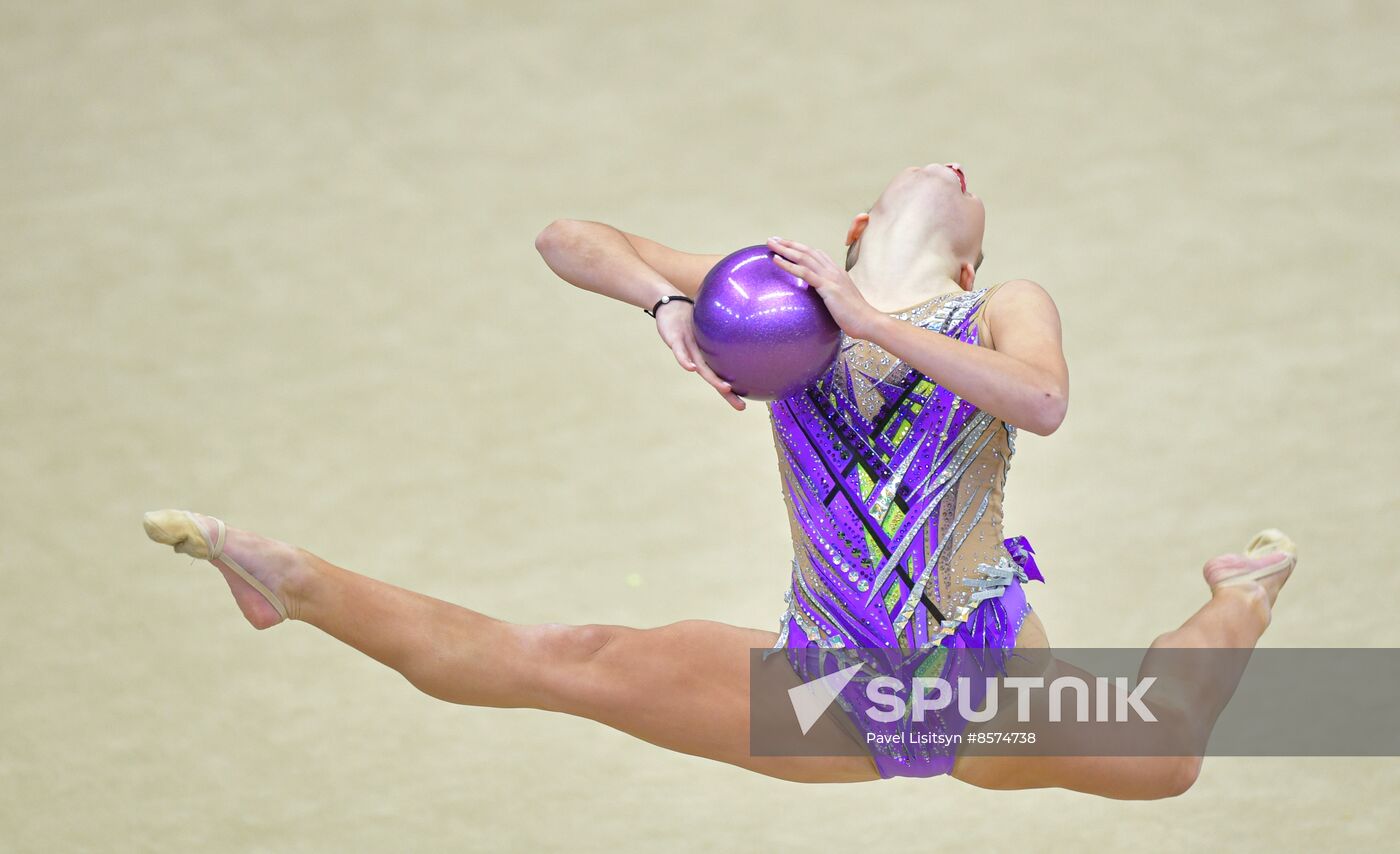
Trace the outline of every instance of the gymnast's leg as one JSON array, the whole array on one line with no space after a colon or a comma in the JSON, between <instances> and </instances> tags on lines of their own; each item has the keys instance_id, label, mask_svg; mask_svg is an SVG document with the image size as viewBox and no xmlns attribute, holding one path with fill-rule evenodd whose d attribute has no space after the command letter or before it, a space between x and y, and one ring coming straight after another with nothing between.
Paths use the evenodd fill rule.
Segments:
<instances>
[{"instance_id":1,"label":"gymnast's leg","mask_svg":"<svg viewBox=\"0 0 1400 854\"><path fill-rule=\"evenodd\" d=\"M705 621L688 621L646 630L606 625L516 625L342 569L304 550L231 527L221 550L280 600L288 618L306 622L401 673L414 686L436 698L465 705L552 710L592 719L668 749L722 761L775 777L802 782L848 782L879 779L870 757L754 757L749 755L749 650L773 646L774 633ZM281 613L221 559L214 562L225 577L242 612L256 628L266 628L282 621ZM209 517L195 516L211 544L216 541L216 523ZM157 531L150 534L161 542L177 546L180 535Z\"/></svg>"},{"instance_id":2,"label":"gymnast's leg","mask_svg":"<svg viewBox=\"0 0 1400 854\"><path fill-rule=\"evenodd\" d=\"M1178 628L1156 637L1139 670L1139 679L1154 675L1167 690L1144 702L1183 748L1180 755L1164 756L960 756L952 775L979 787L999 789L1058 787L1119 799L1154 799L1182 794L1194 784L1203 762L1198 750L1203 747L1216 720L1236 688L1250 651L1268 626L1275 601L1292 570L1276 573L1255 581L1235 586L1221 583L1292 559L1276 553L1253 557L1236 554L1222 555L1207 562L1203 571L1212 598ZM1093 675L1054 658L1040 657L1043 673L1017 675L1041 675L1048 682L1062 675L1075 675L1093 685ZM1049 647L1039 620L1032 613L1017 647ZM1174 655L1169 650L1232 650L1222 654ZM1086 726L1078 735L1092 741L1101 731ZM1087 754L1099 746L1090 741L1072 752ZM996 719L987 726L999 728Z\"/></svg>"}]
</instances>

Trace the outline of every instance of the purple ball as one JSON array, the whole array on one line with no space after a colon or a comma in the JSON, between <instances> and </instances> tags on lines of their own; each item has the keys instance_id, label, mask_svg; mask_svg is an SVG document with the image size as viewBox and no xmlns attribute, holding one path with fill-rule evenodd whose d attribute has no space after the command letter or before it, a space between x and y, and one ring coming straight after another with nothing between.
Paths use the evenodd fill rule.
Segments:
<instances>
[{"instance_id":1,"label":"purple ball","mask_svg":"<svg viewBox=\"0 0 1400 854\"><path fill-rule=\"evenodd\" d=\"M777 400L796 393L823 376L835 358L841 341L840 329L813 288L801 286L800 280L777 265L765 244L741 249L725 257L707 274L699 290L693 315L697 342L711 368L741 396L755 400Z\"/></svg>"}]
</instances>

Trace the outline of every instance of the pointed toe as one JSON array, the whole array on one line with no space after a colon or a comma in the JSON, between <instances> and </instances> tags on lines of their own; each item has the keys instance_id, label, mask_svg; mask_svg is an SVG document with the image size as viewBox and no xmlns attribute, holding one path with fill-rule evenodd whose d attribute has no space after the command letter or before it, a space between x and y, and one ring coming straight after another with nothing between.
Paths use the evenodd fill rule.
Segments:
<instances>
[{"instance_id":1,"label":"pointed toe","mask_svg":"<svg viewBox=\"0 0 1400 854\"><path fill-rule=\"evenodd\" d=\"M1268 528L1261 531L1254 536L1246 547L1245 556L1250 557L1256 557L1275 552L1283 553L1295 557L1297 552L1295 543L1283 532L1274 528Z\"/></svg>"},{"instance_id":2,"label":"pointed toe","mask_svg":"<svg viewBox=\"0 0 1400 854\"><path fill-rule=\"evenodd\" d=\"M202 560L221 561L223 567L234 573L266 599L281 619L287 619L287 609L278 596L231 557L223 553L227 530L225 523L216 517L209 517L214 523L216 532L212 540L194 514L184 510L167 509L144 513L143 526L148 537L156 542L172 546L176 552L187 554Z\"/></svg>"},{"instance_id":3,"label":"pointed toe","mask_svg":"<svg viewBox=\"0 0 1400 854\"><path fill-rule=\"evenodd\" d=\"M210 551L205 535L191 514L185 511L168 509L148 512L143 516L143 526L148 537L155 542L173 547L176 552L187 554L200 559L210 559Z\"/></svg>"}]
</instances>

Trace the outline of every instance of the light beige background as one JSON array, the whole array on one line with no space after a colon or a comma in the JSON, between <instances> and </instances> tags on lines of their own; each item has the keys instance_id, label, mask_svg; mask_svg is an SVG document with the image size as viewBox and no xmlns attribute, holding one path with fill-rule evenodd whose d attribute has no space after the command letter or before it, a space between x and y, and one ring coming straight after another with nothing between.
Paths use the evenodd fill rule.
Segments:
<instances>
[{"instance_id":1,"label":"light beige background","mask_svg":"<svg viewBox=\"0 0 1400 854\"><path fill-rule=\"evenodd\" d=\"M144 509L190 506L307 546L342 564L507 618L655 625L690 616L775 627L788 570L787 533L762 407L738 416L673 363L641 313L568 289L539 262L531 240L555 216L600 219L690 250L724 252L778 233L837 252L847 223L901 166L958 158L990 210L984 282L1031 276L1062 306L1074 390L1069 419L1052 439L1024 436L1011 476L1007 530L1031 536L1051 583L1032 594L1058 645L1143 644L1203 601L1199 565L1267 524L1287 528L1304 550L1266 645L1398 645L1393 531L1397 514L1397 217L1400 12L1390 3L750 3L5 3L0 19L0 563L0 847L27 850L751 850L935 848L1331 850L1376 846L1396 832L1397 760L1208 759L1201 783L1179 800L1124 805L1061 792L986 793L946 780L803 788L659 750L581 720L443 705L303 624L256 635L242 623L216 572L146 542L138 522Z\"/></svg>"}]
</instances>

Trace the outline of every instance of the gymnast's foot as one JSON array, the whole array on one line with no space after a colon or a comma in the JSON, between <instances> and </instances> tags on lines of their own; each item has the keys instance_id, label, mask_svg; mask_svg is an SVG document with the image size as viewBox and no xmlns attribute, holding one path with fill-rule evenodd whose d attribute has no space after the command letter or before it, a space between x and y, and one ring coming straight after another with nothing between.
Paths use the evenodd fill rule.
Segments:
<instances>
[{"instance_id":1,"label":"gymnast's foot","mask_svg":"<svg viewBox=\"0 0 1400 854\"><path fill-rule=\"evenodd\" d=\"M143 522L147 535L154 541L173 546L175 551L210 561L221 571L244 617L257 629L266 629L287 619L296 619L301 601L299 593L310 579L313 570L306 552L293 546L240 529L228 528L216 518L179 510L162 510L146 513Z\"/></svg>"},{"instance_id":2,"label":"gymnast's foot","mask_svg":"<svg viewBox=\"0 0 1400 854\"><path fill-rule=\"evenodd\" d=\"M1297 550L1290 538L1275 529L1268 529L1257 534L1249 544L1243 554L1229 554L1216 557L1207 562L1203 570L1204 577L1213 592L1235 588L1246 590L1261 589L1266 594L1269 608L1273 606L1281 589L1291 575L1297 561Z\"/></svg>"}]
</instances>

